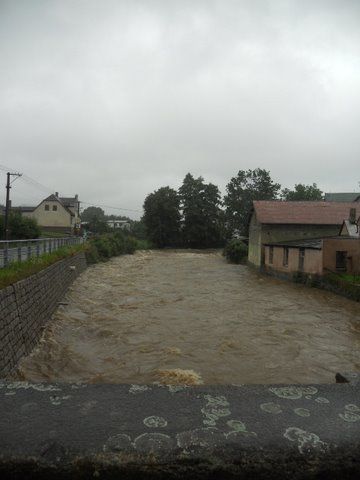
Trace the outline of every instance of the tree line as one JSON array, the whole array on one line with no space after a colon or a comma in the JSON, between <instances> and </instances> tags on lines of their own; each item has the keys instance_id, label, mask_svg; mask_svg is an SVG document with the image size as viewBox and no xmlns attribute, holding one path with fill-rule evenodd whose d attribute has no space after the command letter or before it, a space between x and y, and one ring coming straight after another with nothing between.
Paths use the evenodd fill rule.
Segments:
<instances>
[{"instance_id":1,"label":"tree line","mask_svg":"<svg viewBox=\"0 0 360 480\"><path fill-rule=\"evenodd\" d=\"M272 200L277 199L289 201L312 200L323 200L323 193L314 182L312 185L296 184L292 190L287 188L281 189L281 185L273 181L269 171L259 168L252 170L240 170L237 175L230 180L226 187L226 194L222 200L218 186L211 183L206 183L203 177L196 178L188 172L180 188L176 190L168 186L162 187L146 196L144 203L144 214L140 223L144 225L147 239L159 248L170 247L203 248L214 248L223 246L226 241L234 236L248 235L248 223L253 200Z\"/></svg>"}]
</instances>

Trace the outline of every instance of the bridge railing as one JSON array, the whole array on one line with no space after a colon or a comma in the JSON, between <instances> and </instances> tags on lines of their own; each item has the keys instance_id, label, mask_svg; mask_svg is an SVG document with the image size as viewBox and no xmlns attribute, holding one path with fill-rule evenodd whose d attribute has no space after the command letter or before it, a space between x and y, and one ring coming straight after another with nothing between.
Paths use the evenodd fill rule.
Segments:
<instances>
[{"instance_id":1,"label":"bridge railing","mask_svg":"<svg viewBox=\"0 0 360 480\"><path fill-rule=\"evenodd\" d=\"M82 244L84 240L82 237L72 237L50 238L46 238L22 240L0 240L0 268L4 268L12 262L19 261L26 261L33 257L38 257L45 253L50 253L57 250L62 247L66 246Z\"/></svg>"}]
</instances>

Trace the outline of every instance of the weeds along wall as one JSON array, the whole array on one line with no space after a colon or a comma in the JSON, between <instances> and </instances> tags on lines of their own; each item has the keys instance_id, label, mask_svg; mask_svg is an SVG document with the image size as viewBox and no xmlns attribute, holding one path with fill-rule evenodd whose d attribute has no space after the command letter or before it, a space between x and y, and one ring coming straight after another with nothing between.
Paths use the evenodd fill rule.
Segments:
<instances>
[{"instance_id":1,"label":"weeds along wall","mask_svg":"<svg viewBox=\"0 0 360 480\"><path fill-rule=\"evenodd\" d=\"M85 256L83 252L57 262L43 270L0 291L0 377L4 377L14 371L21 357L30 353L35 346L41 335L43 329L50 318L67 289L81 272L87 268Z\"/></svg>"}]
</instances>

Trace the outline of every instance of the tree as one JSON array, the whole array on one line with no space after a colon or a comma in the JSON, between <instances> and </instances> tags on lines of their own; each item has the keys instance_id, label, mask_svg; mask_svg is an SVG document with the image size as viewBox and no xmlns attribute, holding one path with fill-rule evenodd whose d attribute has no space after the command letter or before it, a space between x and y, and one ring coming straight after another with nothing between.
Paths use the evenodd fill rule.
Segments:
<instances>
[{"instance_id":1,"label":"tree","mask_svg":"<svg viewBox=\"0 0 360 480\"><path fill-rule=\"evenodd\" d=\"M269 171L258 168L254 170L250 169L246 171L242 170L238 172L237 176L232 178L226 187L226 194L224 198L224 203L226 210L226 226L228 237L231 237L236 230L243 235L248 235L248 223L252 205L254 200L272 200L276 198L281 187L280 184L273 182Z\"/></svg>"},{"instance_id":2,"label":"tree","mask_svg":"<svg viewBox=\"0 0 360 480\"><path fill-rule=\"evenodd\" d=\"M132 220L130 225L131 225L130 231L132 235L136 238L140 240L146 240L147 238L146 231L146 227L143 220L138 221L134 221Z\"/></svg>"},{"instance_id":3,"label":"tree","mask_svg":"<svg viewBox=\"0 0 360 480\"><path fill-rule=\"evenodd\" d=\"M107 224L106 220L98 217L94 216L88 222L85 228L88 231L93 233L100 234L108 233L112 231L111 227Z\"/></svg>"},{"instance_id":4,"label":"tree","mask_svg":"<svg viewBox=\"0 0 360 480\"><path fill-rule=\"evenodd\" d=\"M183 217L183 225L182 230L184 245L194 248L203 248L216 247L222 245L222 219L220 207L221 203L221 199L219 190L217 186L211 183L206 184L201 176L195 179L189 172L185 177L182 185L179 190L179 194L181 199L181 205Z\"/></svg>"},{"instance_id":5,"label":"tree","mask_svg":"<svg viewBox=\"0 0 360 480\"><path fill-rule=\"evenodd\" d=\"M10 238L11 240L26 239L31 239L40 237L41 232L40 228L37 223L35 219L23 217L20 213L12 212L9 216L9 224ZM0 238L3 239L4 237L4 216L0 216Z\"/></svg>"},{"instance_id":6,"label":"tree","mask_svg":"<svg viewBox=\"0 0 360 480\"><path fill-rule=\"evenodd\" d=\"M88 206L81 214L81 220L85 222L88 222L96 220L100 220L105 221L105 213L103 209L99 207L92 206Z\"/></svg>"},{"instance_id":7,"label":"tree","mask_svg":"<svg viewBox=\"0 0 360 480\"><path fill-rule=\"evenodd\" d=\"M281 195L281 199L288 201L319 201L323 199L323 192L318 188L316 183L311 184L313 185L297 184L294 186L294 190L290 190L286 188L282 190Z\"/></svg>"},{"instance_id":8,"label":"tree","mask_svg":"<svg viewBox=\"0 0 360 480\"><path fill-rule=\"evenodd\" d=\"M179 197L176 191L168 187L163 187L148 195L144 202L144 212L143 221L145 225L148 239L153 243L160 248L167 246L175 246L179 244L180 226Z\"/></svg>"}]
</instances>

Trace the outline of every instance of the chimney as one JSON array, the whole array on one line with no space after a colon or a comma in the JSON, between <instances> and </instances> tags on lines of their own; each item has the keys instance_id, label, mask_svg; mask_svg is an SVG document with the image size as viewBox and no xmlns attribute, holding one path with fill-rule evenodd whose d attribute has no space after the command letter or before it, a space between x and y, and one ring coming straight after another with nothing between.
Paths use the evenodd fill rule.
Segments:
<instances>
[{"instance_id":1,"label":"chimney","mask_svg":"<svg viewBox=\"0 0 360 480\"><path fill-rule=\"evenodd\" d=\"M75 200L78 201L78 194L75 195Z\"/></svg>"},{"instance_id":2,"label":"chimney","mask_svg":"<svg viewBox=\"0 0 360 480\"><path fill-rule=\"evenodd\" d=\"M355 224L356 222L356 208L350 208L349 218L349 222L352 224Z\"/></svg>"},{"instance_id":3,"label":"chimney","mask_svg":"<svg viewBox=\"0 0 360 480\"><path fill-rule=\"evenodd\" d=\"M55 192L55 196L58 198L59 197L59 193L57 192Z\"/></svg>"}]
</instances>

